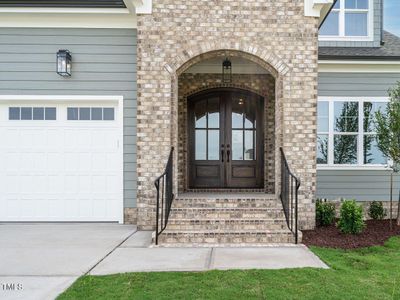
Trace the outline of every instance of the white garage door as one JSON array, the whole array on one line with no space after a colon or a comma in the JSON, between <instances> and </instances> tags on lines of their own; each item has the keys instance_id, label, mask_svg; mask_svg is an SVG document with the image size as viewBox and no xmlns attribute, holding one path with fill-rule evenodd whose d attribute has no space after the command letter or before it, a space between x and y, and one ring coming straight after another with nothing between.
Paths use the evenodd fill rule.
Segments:
<instances>
[{"instance_id":1,"label":"white garage door","mask_svg":"<svg viewBox=\"0 0 400 300\"><path fill-rule=\"evenodd\" d=\"M0 221L115 221L122 222L123 210L123 169L121 101L71 101L37 101L30 99L30 101L4 101L0 102L0 213Z\"/></svg>"}]
</instances>

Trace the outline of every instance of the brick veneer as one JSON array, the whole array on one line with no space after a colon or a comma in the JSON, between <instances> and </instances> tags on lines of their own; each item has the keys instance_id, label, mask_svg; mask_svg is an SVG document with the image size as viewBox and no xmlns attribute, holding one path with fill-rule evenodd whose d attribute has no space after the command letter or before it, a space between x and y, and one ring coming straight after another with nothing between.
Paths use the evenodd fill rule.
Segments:
<instances>
[{"instance_id":1,"label":"brick veneer","mask_svg":"<svg viewBox=\"0 0 400 300\"><path fill-rule=\"evenodd\" d=\"M155 192L153 181L156 176L162 173L171 146L178 148L179 141L178 100L178 77L192 65L210 56L238 56L253 61L269 71L276 78L275 105L275 157L279 157L278 146L283 147L294 172L299 175L302 181L299 200L300 224L301 228L313 228L315 223L315 207L314 202L316 169L315 158L316 133L317 73L317 42L318 23L317 18L304 16L304 0L250 0L246 1L228 0L223 1L187 0L153 0L153 13L149 15L138 15L138 65L137 84L138 92L137 125L138 220L139 229L150 229L154 227L155 211ZM275 160L275 178L279 179L279 162ZM178 161L175 153L174 166L177 172ZM279 193L279 183L276 179L275 188ZM175 172L176 182L179 173Z\"/></svg>"},{"instance_id":2,"label":"brick veneer","mask_svg":"<svg viewBox=\"0 0 400 300\"><path fill-rule=\"evenodd\" d=\"M264 97L264 160L265 164L264 169L264 188L267 193L275 193L275 92L275 80L272 75L262 74L233 74L231 83L222 83L221 74L198 74L184 73L179 76L178 83L178 143L177 154L179 163L178 166L178 191L185 191L188 187L188 165L189 157L187 141L188 136L187 127L188 122L187 117L187 100L190 95L212 88L229 87L247 90L258 94Z\"/></svg>"}]
</instances>

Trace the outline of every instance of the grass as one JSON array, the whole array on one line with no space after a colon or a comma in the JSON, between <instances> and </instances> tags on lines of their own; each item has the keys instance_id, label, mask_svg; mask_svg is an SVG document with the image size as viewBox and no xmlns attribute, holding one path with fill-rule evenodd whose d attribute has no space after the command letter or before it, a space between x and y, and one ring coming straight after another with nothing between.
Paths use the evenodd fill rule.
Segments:
<instances>
[{"instance_id":1,"label":"grass","mask_svg":"<svg viewBox=\"0 0 400 300\"><path fill-rule=\"evenodd\" d=\"M305 269L229 271L185 272L130 273L116 275L102 276L84 276L77 280L66 292L59 296L58 300L74 299L175 299L301 299L400 299L400 237L390 239L384 246L366 248L350 251L313 247L312 251L330 266L329 270L306 268Z\"/></svg>"}]
</instances>

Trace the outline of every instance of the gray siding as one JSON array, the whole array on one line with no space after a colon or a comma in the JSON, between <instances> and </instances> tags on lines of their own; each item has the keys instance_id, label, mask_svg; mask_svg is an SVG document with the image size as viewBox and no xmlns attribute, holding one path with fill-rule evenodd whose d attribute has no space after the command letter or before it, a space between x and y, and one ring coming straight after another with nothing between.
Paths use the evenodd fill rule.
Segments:
<instances>
[{"instance_id":1,"label":"gray siding","mask_svg":"<svg viewBox=\"0 0 400 300\"><path fill-rule=\"evenodd\" d=\"M373 27L374 25L373 34L373 41L320 41L319 44L320 47L379 47L381 39L382 21L383 13L381 8L381 4L383 0L374 0L374 8Z\"/></svg>"},{"instance_id":2,"label":"gray siding","mask_svg":"<svg viewBox=\"0 0 400 300\"><path fill-rule=\"evenodd\" d=\"M124 99L124 199L125 207L136 207L136 201L136 70L136 30L132 29L37 29L15 28L0 28L0 94L8 94L23 95L27 94L56 95L122 95ZM57 75L55 71L55 64L56 52L60 49L67 49L71 51L73 56L73 77L65 79Z\"/></svg>"},{"instance_id":3,"label":"gray siding","mask_svg":"<svg viewBox=\"0 0 400 300\"><path fill-rule=\"evenodd\" d=\"M319 170L317 173L317 197L322 198L326 198L332 200L343 198L350 199L354 199L358 201L373 201L371 200L388 201L390 198L390 175L389 171L353 170ZM397 201L400 185L400 176L395 176L394 181L393 198Z\"/></svg>"},{"instance_id":4,"label":"gray siding","mask_svg":"<svg viewBox=\"0 0 400 300\"><path fill-rule=\"evenodd\" d=\"M317 170L317 197L330 199L347 198L354 198L359 201L376 200L385 201L389 199L389 193L390 179L388 171L354 170ZM381 97L388 96L387 90L394 85L396 81L400 80L400 74L386 73L367 74L357 73L320 73L318 91L319 97L324 96L377 96ZM395 177L395 188L399 188L400 176ZM393 191L397 193L398 189ZM397 199L397 194L394 198Z\"/></svg>"},{"instance_id":5,"label":"gray siding","mask_svg":"<svg viewBox=\"0 0 400 300\"><path fill-rule=\"evenodd\" d=\"M400 73L373 73L369 74L363 73L319 73L318 95L321 96L364 96L371 97L375 96L380 97L388 96L387 90L391 87L393 87L396 82L400 80Z\"/></svg>"}]
</instances>

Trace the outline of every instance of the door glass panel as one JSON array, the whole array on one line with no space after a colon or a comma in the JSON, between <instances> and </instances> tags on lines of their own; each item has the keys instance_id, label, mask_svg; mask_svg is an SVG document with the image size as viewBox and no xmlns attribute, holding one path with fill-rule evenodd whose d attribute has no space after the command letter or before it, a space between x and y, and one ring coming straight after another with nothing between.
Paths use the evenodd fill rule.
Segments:
<instances>
[{"instance_id":1,"label":"door glass panel","mask_svg":"<svg viewBox=\"0 0 400 300\"><path fill-rule=\"evenodd\" d=\"M247 160L254 160L255 156L255 149L254 144L255 144L253 139L254 135L254 131L252 130L246 130L245 133L245 140L244 159Z\"/></svg>"},{"instance_id":2,"label":"door glass panel","mask_svg":"<svg viewBox=\"0 0 400 300\"><path fill-rule=\"evenodd\" d=\"M238 97L240 98L234 98L232 102L232 128L243 128L244 111L244 107L245 103L244 98L242 98Z\"/></svg>"},{"instance_id":3,"label":"door glass panel","mask_svg":"<svg viewBox=\"0 0 400 300\"><path fill-rule=\"evenodd\" d=\"M207 107L207 100L203 100L198 102L195 104L195 124L196 128L206 128L207 124L207 117L206 113Z\"/></svg>"},{"instance_id":4,"label":"door glass panel","mask_svg":"<svg viewBox=\"0 0 400 300\"><path fill-rule=\"evenodd\" d=\"M249 128L255 128L256 114L256 104L255 100L246 100L245 105L245 128L251 129Z\"/></svg>"},{"instance_id":5,"label":"door glass panel","mask_svg":"<svg viewBox=\"0 0 400 300\"><path fill-rule=\"evenodd\" d=\"M207 108L208 114L208 128L219 128L220 126L220 114L219 99L217 98L211 98L213 99L209 99L207 104L208 104Z\"/></svg>"},{"instance_id":6,"label":"door glass panel","mask_svg":"<svg viewBox=\"0 0 400 300\"><path fill-rule=\"evenodd\" d=\"M21 120L32 120L32 107L22 107L21 110Z\"/></svg>"},{"instance_id":7,"label":"door glass panel","mask_svg":"<svg viewBox=\"0 0 400 300\"><path fill-rule=\"evenodd\" d=\"M195 132L195 159L198 160L206 160L206 147L207 145L206 130L202 130L196 129Z\"/></svg>"},{"instance_id":8,"label":"door glass panel","mask_svg":"<svg viewBox=\"0 0 400 300\"><path fill-rule=\"evenodd\" d=\"M243 160L243 131L241 130L232 130L232 160Z\"/></svg>"},{"instance_id":9,"label":"door glass panel","mask_svg":"<svg viewBox=\"0 0 400 300\"><path fill-rule=\"evenodd\" d=\"M208 130L208 160L219 160L219 143L220 145L219 139L220 131L218 130Z\"/></svg>"}]
</instances>

